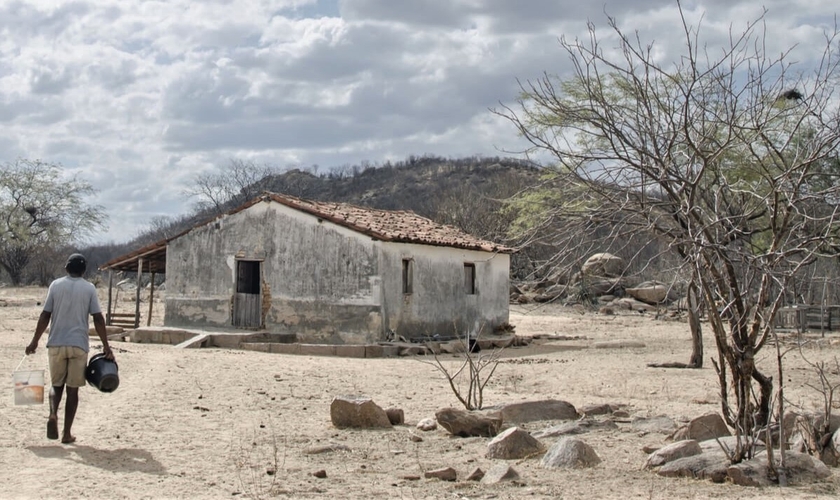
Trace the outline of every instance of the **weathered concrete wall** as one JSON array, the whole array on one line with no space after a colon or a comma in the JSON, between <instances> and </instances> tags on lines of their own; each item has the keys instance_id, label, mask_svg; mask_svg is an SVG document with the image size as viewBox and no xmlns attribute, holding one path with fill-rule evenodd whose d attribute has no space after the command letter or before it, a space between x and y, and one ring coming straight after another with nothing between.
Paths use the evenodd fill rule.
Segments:
<instances>
[{"instance_id":1,"label":"weathered concrete wall","mask_svg":"<svg viewBox=\"0 0 840 500\"><path fill-rule=\"evenodd\" d=\"M375 243L365 236L276 203L260 203L245 210L194 230L170 243L167 252L167 290L165 324L173 326L229 326L231 322L231 298L235 290L236 259L262 260L265 329L279 331L295 331L304 342L356 343L381 336L382 327L379 312L379 283Z\"/></svg>"},{"instance_id":2,"label":"weathered concrete wall","mask_svg":"<svg viewBox=\"0 0 840 500\"><path fill-rule=\"evenodd\" d=\"M491 333L495 327L509 321L509 255L424 245L381 243L380 266L383 277L382 296L383 320L387 328L407 338L431 336L438 334L445 337L452 336L462 337L466 334ZM402 259L413 259L413 290L411 294L402 294ZM475 294L466 294L464 282L464 263L475 264Z\"/></svg>"},{"instance_id":3,"label":"weathered concrete wall","mask_svg":"<svg viewBox=\"0 0 840 500\"><path fill-rule=\"evenodd\" d=\"M230 327L237 259L262 261L262 315L265 328L271 332L294 332L302 343L358 344L383 340L388 329L407 337L487 332L508 321L509 255L423 245L384 243L277 203L265 202L198 228L170 242L167 251L167 283L165 325L176 327ZM414 291L409 296L402 293L402 258L414 259ZM476 265L476 295L467 295L464 289L464 265L467 261Z\"/></svg>"}]
</instances>

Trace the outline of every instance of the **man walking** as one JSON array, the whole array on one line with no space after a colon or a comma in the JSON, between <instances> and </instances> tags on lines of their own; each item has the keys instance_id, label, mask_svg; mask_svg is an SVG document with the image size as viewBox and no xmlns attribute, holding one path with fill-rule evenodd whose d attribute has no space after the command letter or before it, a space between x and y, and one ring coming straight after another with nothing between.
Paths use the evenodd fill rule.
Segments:
<instances>
[{"instance_id":1,"label":"man walking","mask_svg":"<svg viewBox=\"0 0 840 500\"><path fill-rule=\"evenodd\" d=\"M105 324L94 285L82 278L86 270L86 260L82 254L71 254L65 266L68 276L55 280L51 284L31 342L24 350L28 356L36 351L40 338L48 326L50 327L47 343L51 383L50 398L50 411L47 427L47 438L58 439L58 410L66 384L67 394L63 431L61 442L67 444L74 442L76 438L70 433L79 401L79 387L85 386L85 372L89 347L89 329L88 316L92 315L95 329L103 345L105 358L114 360L107 338Z\"/></svg>"}]
</instances>

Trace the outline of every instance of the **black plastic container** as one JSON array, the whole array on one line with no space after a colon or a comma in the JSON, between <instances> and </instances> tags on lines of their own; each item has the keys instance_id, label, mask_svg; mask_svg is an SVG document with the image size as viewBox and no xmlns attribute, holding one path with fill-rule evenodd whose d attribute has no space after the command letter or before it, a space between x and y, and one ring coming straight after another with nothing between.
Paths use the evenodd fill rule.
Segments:
<instances>
[{"instance_id":1,"label":"black plastic container","mask_svg":"<svg viewBox=\"0 0 840 500\"><path fill-rule=\"evenodd\" d=\"M119 385L118 366L116 362L106 358L104 353L100 353L93 356L89 361L85 374L87 381L102 392L109 393L117 389Z\"/></svg>"}]
</instances>

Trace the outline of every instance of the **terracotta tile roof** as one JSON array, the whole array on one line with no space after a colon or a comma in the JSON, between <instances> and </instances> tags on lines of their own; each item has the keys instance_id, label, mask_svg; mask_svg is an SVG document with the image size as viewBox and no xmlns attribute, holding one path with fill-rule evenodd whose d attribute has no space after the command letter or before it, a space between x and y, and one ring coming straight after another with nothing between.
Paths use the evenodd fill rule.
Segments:
<instances>
[{"instance_id":1,"label":"terracotta tile roof","mask_svg":"<svg viewBox=\"0 0 840 500\"><path fill-rule=\"evenodd\" d=\"M452 226L440 224L409 211L398 211L382 210L342 203L312 201L275 193L265 193L261 199L268 199L345 227L379 240L393 242L422 244L501 253L514 253L514 249L472 236Z\"/></svg>"},{"instance_id":2,"label":"terracotta tile roof","mask_svg":"<svg viewBox=\"0 0 840 500\"><path fill-rule=\"evenodd\" d=\"M226 215L237 213L261 202L270 200L329 221L382 241L442 246L499 253L515 253L515 249L474 237L454 227L440 224L409 211L392 211L375 209L343 203L321 202L307 200L287 195L268 192L230 211ZM183 231L175 236L156 242L115 258L100 266L99 270L137 271L140 258L144 259L144 270L165 273L166 249L169 242L182 236L194 229L211 223L220 217L216 217L203 223Z\"/></svg>"}]
</instances>

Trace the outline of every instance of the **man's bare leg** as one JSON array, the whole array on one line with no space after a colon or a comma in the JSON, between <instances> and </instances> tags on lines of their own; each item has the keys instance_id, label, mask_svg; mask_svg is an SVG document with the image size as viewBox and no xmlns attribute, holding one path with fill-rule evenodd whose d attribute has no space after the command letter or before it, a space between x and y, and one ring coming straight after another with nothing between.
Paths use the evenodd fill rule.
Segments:
<instances>
[{"instance_id":1,"label":"man's bare leg","mask_svg":"<svg viewBox=\"0 0 840 500\"><path fill-rule=\"evenodd\" d=\"M60 386L52 386L49 394L50 412L48 419L47 434L48 439L58 439L58 426L57 415L64 389L64 385Z\"/></svg>"},{"instance_id":2,"label":"man's bare leg","mask_svg":"<svg viewBox=\"0 0 840 500\"><path fill-rule=\"evenodd\" d=\"M65 409L64 427L61 442L67 444L74 442L75 438L71 433L71 429L75 416L79 400L79 389L75 387L67 387L67 399Z\"/></svg>"}]
</instances>

